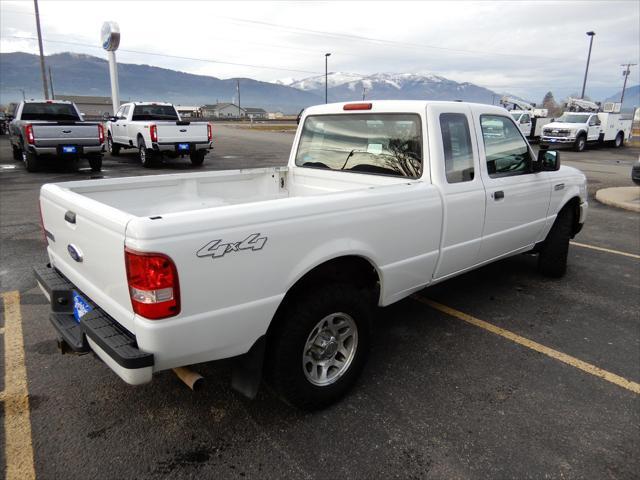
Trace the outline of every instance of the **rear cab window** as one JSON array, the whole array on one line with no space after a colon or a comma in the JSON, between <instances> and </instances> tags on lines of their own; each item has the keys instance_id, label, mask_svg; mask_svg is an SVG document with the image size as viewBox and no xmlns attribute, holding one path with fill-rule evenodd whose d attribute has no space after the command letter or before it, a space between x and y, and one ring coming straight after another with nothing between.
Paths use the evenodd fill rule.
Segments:
<instances>
[{"instance_id":1,"label":"rear cab window","mask_svg":"<svg viewBox=\"0 0 640 480\"><path fill-rule=\"evenodd\" d=\"M305 119L295 159L296 166L308 168L325 169L348 172L400 176L411 178L420 178L423 166L421 121L419 114L381 113L379 114L357 114L311 115Z\"/></svg>"},{"instance_id":2,"label":"rear cab window","mask_svg":"<svg viewBox=\"0 0 640 480\"><path fill-rule=\"evenodd\" d=\"M447 183L457 183L471 181L474 179L474 162L470 131L468 121L466 115L461 113L442 113L439 117L440 126L442 137L445 166L445 172Z\"/></svg>"},{"instance_id":3,"label":"rear cab window","mask_svg":"<svg viewBox=\"0 0 640 480\"><path fill-rule=\"evenodd\" d=\"M79 121L81 120L75 108L72 104L58 103L49 103L44 102L40 103L24 103L21 115L21 120L33 120L70 121Z\"/></svg>"},{"instance_id":4,"label":"rear cab window","mask_svg":"<svg viewBox=\"0 0 640 480\"><path fill-rule=\"evenodd\" d=\"M135 105L133 110L132 121L159 120L180 120L175 109L172 105Z\"/></svg>"}]
</instances>

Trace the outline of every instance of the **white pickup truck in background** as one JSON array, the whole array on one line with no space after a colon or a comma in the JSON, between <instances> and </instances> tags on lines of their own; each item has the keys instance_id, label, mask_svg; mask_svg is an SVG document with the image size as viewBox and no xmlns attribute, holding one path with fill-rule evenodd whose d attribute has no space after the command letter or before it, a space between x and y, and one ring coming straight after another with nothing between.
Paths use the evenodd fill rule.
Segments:
<instances>
[{"instance_id":1,"label":"white pickup truck in background","mask_svg":"<svg viewBox=\"0 0 640 480\"><path fill-rule=\"evenodd\" d=\"M569 98L569 106L576 104L582 108L587 108L594 111L566 111L558 119L544 126L540 144L547 145L569 145L579 152L584 150L588 144L609 144L617 148L622 147L626 141L630 140L632 125L632 120L623 118L623 114L619 113L621 104L609 103L605 104L604 111L599 111L599 105L591 102Z\"/></svg>"},{"instance_id":2,"label":"white pickup truck in background","mask_svg":"<svg viewBox=\"0 0 640 480\"><path fill-rule=\"evenodd\" d=\"M304 110L287 167L107 179L43 185L40 203L50 265L35 267L36 280L53 305L50 318L62 347L81 352L93 351L130 385L150 382L154 372L236 356L233 387L251 397L256 394L264 368L268 380L287 401L304 409L322 408L341 397L354 384L367 358L373 308L392 304L419 290L494 261L524 252L537 253L540 272L557 278L566 271L569 240L581 230L587 211L586 179L580 171L560 164L557 152L541 150L536 157L509 113L501 107L453 102L377 101L321 105Z\"/></svg>"},{"instance_id":3,"label":"white pickup truck in background","mask_svg":"<svg viewBox=\"0 0 640 480\"><path fill-rule=\"evenodd\" d=\"M196 122L182 121L174 106L168 103L150 102L124 103L112 118L107 122L107 144L109 151L112 155L119 155L121 148L134 148L138 150L140 161L144 167L152 166L156 158L166 155L174 158L188 154L194 167L202 165L205 156L212 147L212 132L211 125L205 122Z\"/></svg>"}]
</instances>

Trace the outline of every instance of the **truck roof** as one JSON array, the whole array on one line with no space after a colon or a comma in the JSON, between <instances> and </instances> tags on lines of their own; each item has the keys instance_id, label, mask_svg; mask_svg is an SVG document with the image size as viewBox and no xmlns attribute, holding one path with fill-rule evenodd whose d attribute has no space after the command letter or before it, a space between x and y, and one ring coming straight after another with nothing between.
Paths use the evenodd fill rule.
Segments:
<instances>
[{"instance_id":1,"label":"truck roof","mask_svg":"<svg viewBox=\"0 0 640 480\"><path fill-rule=\"evenodd\" d=\"M123 103L123 105L127 104L140 105L158 105L169 106L173 106L173 104L172 103L164 102L143 102L135 101L133 102L129 102Z\"/></svg>"},{"instance_id":2,"label":"truck roof","mask_svg":"<svg viewBox=\"0 0 640 480\"><path fill-rule=\"evenodd\" d=\"M43 100L45 99L37 100L32 99L30 100L25 100L21 103L29 104L27 103L42 103L61 104L72 104L73 102L65 100Z\"/></svg>"},{"instance_id":3,"label":"truck roof","mask_svg":"<svg viewBox=\"0 0 640 480\"><path fill-rule=\"evenodd\" d=\"M356 101L325 104L308 107L304 111L304 115L317 114L358 113L423 113L428 105L442 105L459 106L462 104L474 107L482 108L483 110L505 115L506 110L500 106L468 102L448 101L414 100L366 100L364 101ZM359 108L345 109L346 105L363 106L363 108Z\"/></svg>"}]
</instances>

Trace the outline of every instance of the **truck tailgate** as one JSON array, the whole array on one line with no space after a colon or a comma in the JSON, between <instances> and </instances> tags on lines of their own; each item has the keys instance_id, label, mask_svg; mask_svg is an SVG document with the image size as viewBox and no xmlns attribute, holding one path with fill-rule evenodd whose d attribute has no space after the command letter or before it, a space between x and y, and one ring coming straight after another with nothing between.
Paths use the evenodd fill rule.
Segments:
<instances>
[{"instance_id":1,"label":"truck tailgate","mask_svg":"<svg viewBox=\"0 0 640 480\"><path fill-rule=\"evenodd\" d=\"M175 122L157 123L158 137L158 143L191 143L193 142L204 143L208 142L207 123L192 123L188 125L180 125Z\"/></svg>"},{"instance_id":2,"label":"truck tailgate","mask_svg":"<svg viewBox=\"0 0 640 480\"><path fill-rule=\"evenodd\" d=\"M83 146L95 146L100 144L99 140L98 123L85 123L61 122L57 124L43 124L33 123L33 128L36 147L53 147L64 144Z\"/></svg>"},{"instance_id":3,"label":"truck tailgate","mask_svg":"<svg viewBox=\"0 0 640 480\"><path fill-rule=\"evenodd\" d=\"M57 185L47 184L42 187L40 197L40 205L50 259L53 267L57 269L85 295L130 331L134 331L133 313L127 283L124 256L125 234L130 215Z\"/></svg>"}]
</instances>

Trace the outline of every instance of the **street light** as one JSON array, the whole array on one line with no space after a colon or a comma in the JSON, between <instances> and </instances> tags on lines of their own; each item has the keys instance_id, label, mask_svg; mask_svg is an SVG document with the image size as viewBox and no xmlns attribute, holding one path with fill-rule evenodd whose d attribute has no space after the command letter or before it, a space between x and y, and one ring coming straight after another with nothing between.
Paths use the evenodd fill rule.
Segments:
<instances>
[{"instance_id":1,"label":"street light","mask_svg":"<svg viewBox=\"0 0 640 480\"><path fill-rule=\"evenodd\" d=\"M595 36L595 32L591 31L587 32L586 31L586 35L590 37L590 41L587 61L584 78L583 83L582 91L581 95L581 99L584 99L586 83L590 60L591 50L592 50L593 38Z\"/></svg>"},{"instance_id":2,"label":"street light","mask_svg":"<svg viewBox=\"0 0 640 480\"><path fill-rule=\"evenodd\" d=\"M328 103L328 57L331 56L331 53L325 53L325 104Z\"/></svg>"}]
</instances>

